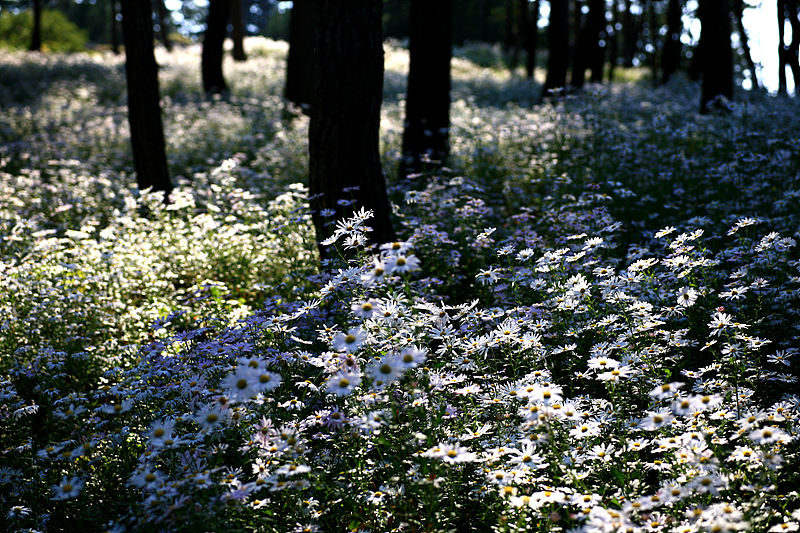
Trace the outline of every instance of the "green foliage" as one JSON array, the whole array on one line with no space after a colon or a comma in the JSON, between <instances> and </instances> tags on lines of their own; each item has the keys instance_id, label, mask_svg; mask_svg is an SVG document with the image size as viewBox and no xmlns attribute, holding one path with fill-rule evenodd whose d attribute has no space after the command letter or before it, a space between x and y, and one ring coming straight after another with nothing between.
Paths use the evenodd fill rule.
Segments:
<instances>
[{"instance_id":1,"label":"green foliage","mask_svg":"<svg viewBox=\"0 0 800 533\"><path fill-rule=\"evenodd\" d=\"M78 52L84 50L88 39L87 33L68 20L64 14L55 10L43 10L41 22L42 51L63 52ZM5 9L0 15L0 47L4 47L17 50L26 50L30 45L33 23L33 13L30 9L14 14Z\"/></svg>"}]
</instances>

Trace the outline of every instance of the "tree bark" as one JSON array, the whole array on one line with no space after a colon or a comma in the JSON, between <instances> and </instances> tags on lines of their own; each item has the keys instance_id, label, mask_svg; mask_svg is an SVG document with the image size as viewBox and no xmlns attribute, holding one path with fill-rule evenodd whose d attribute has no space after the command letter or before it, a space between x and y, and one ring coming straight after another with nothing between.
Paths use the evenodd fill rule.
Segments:
<instances>
[{"instance_id":1,"label":"tree bark","mask_svg":"<svg viewBox=\"0 0 800 533\"><path fill-rule=\"evenodd\" d=\"M544 95L557 88L566 88L566 77L569 65L569 11L567 2L551 2L550 19L548 30L549 49L548 70L546 81L543 90Z\"/></svg>"},{"instance_id":2,"label":"tree bark","mask_svg":"<svg viewBox=\"0 0 800 533\"><path fill-rule=\"evenodd\" d=\"M449 155L449 116L451 83L450 66L452 51L451 41L452 19L452 0L439 0L433 3L422 0L412 0L409 42L410 63L406 99L406 115L399 175L405 177L412 173L434 171L444 165Z\"/></svg>"},{"instance_id":3,"label":"tree bark","mask_svg":"<svg viewBox=\"0 0 800 533\"><path fill-rule=\"evenodd\" d=\"M137 183L140 190L148 188L165 193L165 202L172 189L168 172L160 104L157 67L153 50L153 30L151 4L140 0L121 0L123 35L125 41L127 86L128 90L128 114L135 170L137 175Z\"/></svg>"},{"instance_id":4,"label":"tree bark","mask_svg":"<svg viewBox=\"0 0 800 533\"><path fill-rule=\"evenodd\" d=\"M571 85L576 88L581 88L585 82L585 72L587 68L592 68L593 81L597 81L597 56L602 53L599 45L600 35L605 19L605 0L591 0L588 4L589 11L586 15L584 26L580 28L573 63L573 68L571 80ZM602 67L599 71L599 81L602 81Z\"/></svg>"},{"instance_id":5,"label":"tree bark","mask_svg":"<svg viewBox=\"0 0 800 533\"><path fill-rule=\"evenodd\" d=\"M381 30L382 0L327 0L318 4L315 55L315 88L309 135L310 169L309 183L312 214L318 240L322 241L333 233L332 222L361 207L374 211L374 217L366 223L373 229L368 238L373 243L390 242L396 240L390 217L390 207L379 155L379 132L383 77L383 50ZM323 258L330 257L328 248L320 244L320 253ZM345 208L337 202L353 198L353 203ZM334 217L323 217L322 209L336 212Z\"/></svg>"},{"instance_id":6,"label":"tree bark","mask_svg":"<svg viewBox=\"0 0 800 533\"><path fill-rule=\"evenodd\" d=\"M633 67L636 54L638 50L638 42L641 31L641 18L636 16L632 11L632 0L626 0L625 4L626 8L625 15L623 19L623 65L628 68Z\"/></svg>"},{"instance_id":7,"label":"tree bark","mask_svg":"<svg viewBox=\"0 0 800 533\"><path fill-rule=\"evenodd\" d=\"M786 61L791 69L796 90L797 91L800 86L800 21L798 18L798 7L797 0L786 0L787 13L792 30L792 38L789 46L785 53Z\"/></svg>"},{"instance_id":8,"label":"tree bark","mask_svg":"<svg viewBox=\"0 0 800 533\"><path fill-rule=\"evenodd\" d=\"M41 51L42 42L41 37L41 19L43 6L42 5L42 0L33 0L33 26L31 36L31 41L29 47L29 51Z\"/></svg>"},{"instance_id":9,"label":"tree bark","mask_svg":"<svg viewBox=\"0 0 800 533\"><path fill-rule=\"evenodd\" d=\"M777 0L778 31L779 38L778 51L779 67L778 74L779 72L778 94L787 94L787 89L786 67L787 65L785 38L785 20L787 15L786 4L786 0Z\"/></svg>"},{"instance_id":10,"label":"tree bark","mask_svg":"<svg viewBox=\"0 0 800 533\"><path fill-rule=\"evenodd\" d=\"M233 28L232 32L233 50L233 59L240 62L248 60L244 47L244 39L245 33L242 4L241 0L230 0L230 5L231 23Z\"/></svg>"},{"instance_id":11,"label":"tree bark","mask_svg":"<svg viewBox=\"0 0 800 533\"><path fill-rule=\"evenodd\" d=\"M228 91L223 72L222 66L223 62L224 42L226 35L230 9L230 0L209 0L209 7L207 21L207 27L204 37L201 59L201 66L204 90L208 94L220 94Z\"/></svg>"},{"instance_id":12,"label":"tree bark","mask_svg":"<svg viewBox=\"0 0 800 533\"><path fill-rule=\"evenodd\" d=\"M619 32L616 25L619 23L619 6L617 1L612 2L612 3L612 17L613 33L607 37L607 41L609 44L609 64L608 79L610 82L614 82L615 67L616 69L619 56Z\"/></svg>"},{"instance_id":13,"label":"tree bark","mask_svg":"<svg viewBox=\"0 0 800 533\"><path fill-rule=\"evenodd\" d=\"M169 36L169 25L168 21L169 15L165 5L164 0L155 0L160 29L161 41L167 51L171 52L173 48Z\"/></svg>"},{"instance_id":14,"label":"tree bark","mask_svg":"<svg viewBox=\"0 0 800 533\"><path fill-rule=\"evenodd\" d=\"M677 70L680 64L681 56L681 44L682 22L681 18L682 12L682 0L669 0L667 18L667 25L668 29L663 50L661 66L661 84L667 83L672 76Z\"/></svg>"},{"instance_id":15,"label":"tree bark","mask_svg":"<svg viewBox=\"0 0 800 533\"><path fill-rule=\"evenodd\" d=\"M733 0L734 12L734 16L736 20L736 29L739 36L748 70L751 84L751 89L760 91L761 87L758 77L756 66L752 56L747 33L744 26L743 19L744 4L743 0Z\"/></svg>"},{"instance_id":16,"label":"tree bark","mask_svg":"<svg viewBox=\"0 0 800 533\"><path fill-rule=\"evenodd\" d=\"M528 11L528 0L520 0L520 7L522 8L524 3L526 8L524 21L523 40L527 55L526 64L526 76L529 80L534 78L537 56L539 40L539 34L538 25L540 9L540 0L533 0L532 7Z\"/></svg>"},{"instance_id":17,"label":"tree bark","mask_svg":"<svg viewBox=\"0 0 800 533\"><path fill-rule=\"evenodd\" d=\"M120 48L117 17L118 13L118 7L117 0L111 0L110 2L110 36L112 51L115 55L120 55Z\"/></svg>"},{"instance_id":18,"label":"tree bark","mask_svg":"<svg viewBox=\"0 0 800 533\"><path fill-rule=\"evenodd\" d=\"M287 60L287 66L285 92L285 98L300 107L306 114L310 115L314 93L314 52L317 4L317 0L295 0L290 15L290 45Z\"/></svg>"},{"instance_id":19,"label":"tree bark","mask_svg":"<svg viewBox=\"0 0 800 533\"><path fill-rule=\"evenodd\" d=\"M728 0L699 0L698 4L701 26L701 45L703 50L702 63L702 90L700 112L705 113L714 110L724 111L725 107L720 105L718 98L723 97L731 101L733 97L733 56L731 44L731 29L730 9Z\"/></svg>"}]
</instances>

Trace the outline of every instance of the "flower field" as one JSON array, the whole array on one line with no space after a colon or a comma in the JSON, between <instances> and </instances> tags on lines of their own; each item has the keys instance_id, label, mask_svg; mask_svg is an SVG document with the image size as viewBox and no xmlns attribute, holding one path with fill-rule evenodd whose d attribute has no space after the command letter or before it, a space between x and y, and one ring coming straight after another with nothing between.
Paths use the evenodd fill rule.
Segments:
<instances>
[{"instance_id":1,"label":"flower field","mask_svg":"<svg viewBox=\"0 0 800 533\"><path fill-rule=\"evenodd\" d=\"M198 47L157 53L170 172L177 187L171 203L135 187L129 143L123 59L107 55L37 55L0 51L0 531L161 532L604 532L795 531L800 529L800 398L797 380L800 345L800 114L796 99L741 93L726 115L698 116L699 86L680 80L655 90L644 82L603 86L537 106L539 86L468 60L475 51L461 49L453 61L452 160L441 176L398 181L407 53L387 43L381 149L400 242L364 249L371 212L359 209L349 221L333 221L335 242L348 256L319 264L307 200L307 118L288 120L282 95L286 44L253 37L247 41L248 62L224 64L231 96L207 101L201 91Z\"/></svg>"}]
</instances>

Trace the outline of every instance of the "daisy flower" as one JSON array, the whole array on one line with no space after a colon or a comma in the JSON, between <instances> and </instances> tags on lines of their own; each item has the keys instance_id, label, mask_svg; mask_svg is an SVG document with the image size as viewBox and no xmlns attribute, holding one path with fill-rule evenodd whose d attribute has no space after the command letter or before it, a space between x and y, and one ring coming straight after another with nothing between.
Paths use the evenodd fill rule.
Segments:
<instances>
[{"instance_id":1,"label":"daisy flower","mask_svg":"<svg viewBox=\"0 0 800 533\"><path fill-rule=\"evenodd\" d=\"M51 489L53 493L53 500L63 500L75 498L79 495L85 483L79 478L74 476L70 478L63 476L61 483L57 485L53 485Z\"/></svg>"},{"instance_id":2,"label":"daisy flower","mask_svg":"<svg viewBox=\"0 0 800 533\"><path fill-rule=\"evenodd\" d=\"M332 393L341 396L349 395L352 391L360 385L361 381L359 374L340 370L331 376L327 381L325 386L329 393Z\"/></svg>"},{"instance_id":3,"label":"daisy flower","mask_svg":"<svg viewBox=\"0 0 800 533\"><path fill-rule=\"evenodd\" d=\"M676 293L678 305L684 307L689 307L693 305L696 301L698 297L698 294L696 290L690 287L681 287Z\"/></svg>"},{"instance_id":4,"label":"daisy flower","mask_svg":"<svg viewBox=\"0 0 800 533\"><path fill-rule=\"evenodd\" d=\"M354 353L360 346L366 338L366 333L359 327L351 328L346 334L341 332L335 334L332 341L333 349L337 351L346 351L349 353Z\"/></svg>"}]
</instances>

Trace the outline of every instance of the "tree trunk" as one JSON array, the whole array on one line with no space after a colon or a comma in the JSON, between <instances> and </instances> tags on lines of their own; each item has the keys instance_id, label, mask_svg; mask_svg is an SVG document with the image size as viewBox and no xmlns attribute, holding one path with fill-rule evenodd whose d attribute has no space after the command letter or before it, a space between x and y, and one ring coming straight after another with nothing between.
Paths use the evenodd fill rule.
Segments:
<instances>
[{"instance_id":1,"label":"tree trunk","mask_svg":"<svg viewBox=\"0 0 800 533\"><path fill-rule=\"evenodd\" d=\"M406 115L399 175L404 177L417 172L434 171L445 164L449 153L449 115L451 82L450 67L452 52L451 40L452 20L452 0L439 0L432 2L421 0L412 0L409 41L410 62L406 100Z\"/></svg>"},{"instance_id":2,"label":"tree trunk","mask_svg":"<svg viewBox=\"0 0 800 533\"><path fill-rule=\"evenodd\" d=\"M728 0L699 0L698 7L698 13L701 17L701 41L703 50L702 63L702 90L700 112L706 113L712 110L725 110L718 100L721 96L731 101L733 97L733 57L731 43L731 26L730 11Z\"/></svg>"},{"instance_id":3,"label":"tree trunk","mask_svg":"<svg viewBox=\"0 0 800 533\"><path fill-rule=\"evenodd\" d=\"M516 20L515 13L514 0L505 0L505 56L509 70L512 74L519 63L519 25Z\"/></svg>"},{"instance_id":4,"label":"tree trunk","mask_svg":"<svg viewBox=\"0 0 800 533\"><path fill-rule=\"evenodd\" d=\"M638 50L638 42L641 31L641 19L632 12L632 0L625 0L626 10L623 20L623 64L626 68L630 68L634 66L634 59Z\"/></svg>"},{"instance_id":5,"label":"tree trunk","mask_svg":"<svg viewBox=\"0 0 800 533\"><path fill-rule=\"evenodd\" d=\"M222 66L223 62L224 42L226 35L230 9L230 0L209 0L209 5L207 21L207 28L204 36L201 60L201 66L204 90L208 94L220 94L228 91L224 77Z\"/></svg>"},{"instance_id":6,"label":"tree trunk","mask_svg":"<svg viewBox=\"0 0 800 533\"><path fill-rule=\"evenodd\" d=\"M619 56L619 32L617 28L620 19L619 14L619 6L617 1L612 2L612 19L613 33L606 38L610 45L609 50L609 65L608 80L613 83L614 80L615 68L616 68Z\"/></svg>"},{"instance_id":7,"label":"tree trunk","mask_svg":"<svg viewBox=\"0 0 800 533\"><path fill-rule=\"evenodd\" d=\"M233 59L240 62L248 60L244 48L244 40L245 32L243 16L242 4L241 0L230 0L231 23L233 28L232 32L233 48Z\"/></svg>"},{"instance_id":8,"label":"tree trunk","mask_svg":"<svg viewBox=\"0 0 800 533\"><path fill-rule=\"evenodd\" d=\"M526 76L529 80L534 78L537 56L539 40L539 32L538 25L540 10L540 0L534 0L532 3L532 9L528 12L528 0L520 0L520 6L525 5L525 11L523 41L527 53L526 66Z\"/></svg>"},{"instance_id":9,"label":"tree trunk","mask_svg":"<svg viewBox=\"0 0 800 533\"><path fill-rule=\"evenodd\" d=\"M682 0L669 0L667 18L668 33L665 37L665 42L663 50L661 69L662 70L661 83L666 84L679 67L681 58L681 41L680 39L682 31Z\"/></svg>"},{"instance_id":10,"label":"tree trunk","mask_svg":"<svg viewBox=\"0 0 800 533\"><path fill-rule=\"evenodd\" d=\"M33 0L33 26L31 36L31 41L29 47L29 51L41 51L42 42L41 39L41 30L42 0Z\"/></svg>"},{"instance_id":11,"label":"tree trunk","mask_svg":"<svg viewBox=\"0 0 800 533\"><path fill-rule=\"evenodd\" d=\"M319 242L333 234L332 222L362 207L375 212L366 224L373 229L368 238L373 243L390 242L396 240L390 217L390 207L379 155L379 132L383 77L383 50L381 30L382 0L328 0L319 3L316 32L314 97L309 134L310 171L309 182L312 216ZM328 248L320 244L320 253L323 258L330 257ZM337 201L354 199L352 206L344 208ZM323 217L322 209L336 212L334 217Z\"/></svg>"},{"instance_id":12,"label":"tree trunk","mask_svg":"<svg viewBox=\"0 0 800 533\"><path fill-rule=\"evenodd\" d=\"M117 0L112 0L109 2L110 6L110 36L112 51L115 55L120 55L120 48L117 17L118 13L118 7Z\"/></svg>"},{"instance_id":13,"label":"tree trunk","mask_svg":"<svg viewBox=\"0 0 800 533\"><path fill-rule=\"evenodd\" d=\"M161 41L167 51L171 52L173 47L169 37L169 22L168 24L169 14L165 5L164 0L155 0L160 29Z\"/></svg>"},{"instance_id":14,"label":"tree trunk","mask_svg":"<svg viewBox=\"0 0 800 533\"><path fill-rule=\"evenodd\" d=\"M151 4L140 0L121 0L123 35L125 41L127 86L128 90L128 114L134 162L137 176L137 183L140 190L151 187L156 191L165 191L165 202L172 189L168 172L160 105L157 67L153 50L153 30Z\"/></svg>"},{"instance_id":15,"label":"tree trunk","mask_svg":"<svg viewBox=\"0 0 800 533\"><path fill-rule=\"evenodd\" d=\"M548 30L549 51L548 66L548 71L543 93L546 97L549 92L559 88L565 88L567 71L569 66L569 11L567 2L551 2L550 13L550 20Z\"/></svg>"},{"instance_id":16,"label":"tree trunk","mask_svg":"<svg viewBox=\"0 0 800 533\"><path fill-rule=\"evenodd\" d=\"M571 85L576 88L581 88L585 82L585 72L587 68L592 68L593 81L597 81L596 76L602 81L602 67L598 70L597 66L598 58L602 51L599 45L600 35L605 19L605 0L590 0L584 24L578 33L578 39L573 62L573 68L571 80Z\"/></svg>"},{"instance_id":17,"label":"tree trunk","mask_svg":"<svg viewBox=\"0 0 800 533\"><path fill-rule=\"evenodd\" d=\"M761 90L761 85L758 79L757 70L751 53L751 49L749 45L749 39L743 23L744 0L733 0L734 14L736 21L736 29L740 39L744 56L747 66L752 90Z\"/></svg>"},{"instance_id":18,"label":"tree trunk","mask_svg":"<svg viewBox=\"0 0 800 533\"><path fill-rule=\"evenodd\" d=\"M786 61L791 69L793 76L794 83L796 92L800 86L800 20L798 20L798 9L797 0L786 0L787 14L791 25L792 35L791 43L786 51Z\"/></svg>"},{"instance_id":19,"label":"tree trunk","mask_svg":"<svg viewBox=\"0 0 800 533\"><path fill-rule=\"evenodd\" d=\"M290 15L290 45L287 60L285 98L298 106L307 114L311 114L311 106L314 96L314 51L315 39L314 35L316 24L317 0L295 0Z\"/></svg>"},{"instance_id":20,"label":"tree trunk","mask_svg":"<svg viewBox=\"0 0 800 533\"><path fill-rule=\"evenodd\" d=\"M785 40L785 21L787 14L785 0L778 0L777 5L778 27L779 42L778 47L779 71L778 94L787 94L787 89L786 68L787 64Z\"/></svg>"}]
</instances>

